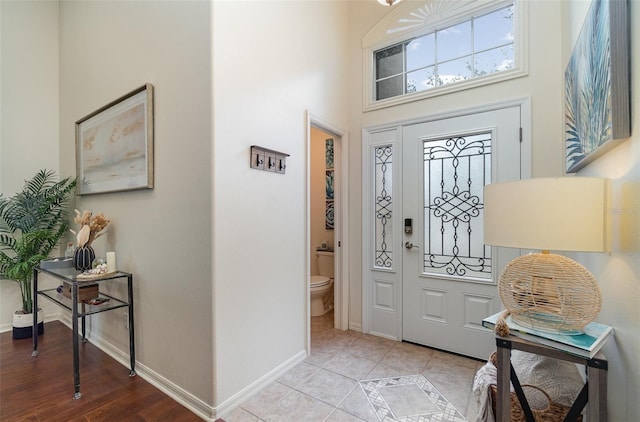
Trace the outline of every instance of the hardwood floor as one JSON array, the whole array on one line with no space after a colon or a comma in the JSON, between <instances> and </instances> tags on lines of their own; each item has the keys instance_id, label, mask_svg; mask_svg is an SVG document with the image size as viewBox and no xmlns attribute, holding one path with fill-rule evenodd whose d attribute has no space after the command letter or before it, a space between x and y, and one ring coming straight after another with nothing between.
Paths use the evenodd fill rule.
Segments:
<instances>
[{"instance_id":1,"label":"hardwood floor","mask_svg":"<svg viewBox=\"0 0 640 422\"><path fill-rule=\"evenodd\" d=\"M32 339L12 340L12 332L0 333L0 420L4 422L13 421L79 421L202 421L199 417L139 377L129 377L129 370L90 343L80 343L80 376L82 399L73 400L72 331L59 321L45 323L45 333L39 337L40 356L31 358Z\"/></svg>"}]
</instances>

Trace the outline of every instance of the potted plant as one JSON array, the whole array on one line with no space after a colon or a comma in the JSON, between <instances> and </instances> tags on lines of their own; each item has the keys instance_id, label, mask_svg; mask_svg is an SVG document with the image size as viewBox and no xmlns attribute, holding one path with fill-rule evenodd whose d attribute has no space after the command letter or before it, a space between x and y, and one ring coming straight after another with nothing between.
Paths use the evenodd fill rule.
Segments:
<instances>
[{"instance_id":1,"label":"potted plant","mask_svg":"<svg viewBox=\"0 0 640 422\"><path fill-rule=\"evenodd\" d=\"M41 170L30 180L26 181L22 191L7 199L0 194L0 279L6 279L16 282L20 287L22 299L22 307L14 313L13 338L25 338L32 336L33 309L32 286L33 271L42 259L46 259L68 229L68 209L71 196L76 185L75 179L67 178L56 182L55 172L48 170ZM39 317L38 333L44 328Z\"/></svg>"}]
</instances>

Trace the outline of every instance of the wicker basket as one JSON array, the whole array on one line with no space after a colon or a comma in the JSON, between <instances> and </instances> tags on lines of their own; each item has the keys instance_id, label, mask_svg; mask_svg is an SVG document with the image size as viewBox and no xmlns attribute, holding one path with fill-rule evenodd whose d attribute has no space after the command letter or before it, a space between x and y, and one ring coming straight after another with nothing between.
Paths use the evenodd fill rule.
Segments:
<instances>
[{"instance_id":1,"label":"wicker basket","mask_svg":"<svg viewBox=\"0 0 640 422\"><path fill-rule=\"evenodd\" d=\"M556 422L563 421L570 409L570 408L562 405L553 401L549 395L543 390L535 386L527 384L523 384L522 387L535 389L541 392L548 399L548 407L545 409L531 409L536 422ZM526 422L525 415L516 394L512 392L510 395L510 422ZM494 415L496 414L497 392L497 387L491 384L491 396ZM579 415L576 422L582 422L584 416Z\"/></svg>"},{"instance_id":2,"label":"wicker basket","mask_svg":"<svg viewBox=\"0 0 640 422\"><path fill-rule=\"evenodd\" d=\"M559 403L553 401L551 397L542 389L536 386L529 384L522 384L521 388L531 388L539 391L546 397L548 404L547 409L531 409L536 422L550 422L563 421L570 408ZM518 398L515 392L510 392L510 422L526 422L525 415ZM497 389L496 385L491 385L491 397L493 414L496 415ZM490 356L489 360L495 367L497 364L497 355L494 351ZM577 422L582 422L583 418L582 413L577 417Z\"/></svg>"}]
</instances>

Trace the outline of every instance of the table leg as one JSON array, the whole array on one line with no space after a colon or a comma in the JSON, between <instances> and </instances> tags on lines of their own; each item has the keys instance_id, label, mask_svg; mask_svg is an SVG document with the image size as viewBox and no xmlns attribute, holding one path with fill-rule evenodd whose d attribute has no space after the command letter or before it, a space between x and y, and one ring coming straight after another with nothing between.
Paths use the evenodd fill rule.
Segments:
<instances>
[{"instance_id":1,"label":"table leg","mask_svg":"<svg viewBox=\"0 0 640 422\"><path fill-rule=\"evenodd\" d=\"M606 422L607 418L607 379L608 361L594 358L588 361L587 366L588 398L587 409L588 421Z\"/></svg>"},{"instance_id":2,"label":"table leg","mask_svg":"<svg viewBox=\"0 0 640 422\"><path fill-rule=\"evenodd\" d=\"M78 287L77 283L72 283L72 321L72 329L73 359L74 381L74 399L78 399L81 398L80 387L79 364L79 351L78 328L78 305L77 301L78 297Z\"/></svg>"},{"instance_id":3,"label":"table leg","mask_svg":"<svg viewBox=\"0 0 640 422\"><path fill-rule=\"evenodd\" d=\"M128 290L128 300L129 304L128 308L129 314L128 316L129 320L129 334L130 356L130 376L136 376L135 367L135 337L134 332L135 328L134 321L133 293L132 275L127 276Z\"/></svg>"},{"instance_id":4,"label":"table leg","mask_svg":"<svg viewBox=\"0 0 640 422\"><path fill-rule=\"evenodd\" d=\"M32 336L33 346L32 357L39 355L38 348L38 324L37 317L38 303L38 299L37 295L38 287L38 272L35 268L33 271L33 280L32 284L33 292L32 290L33 312L33 317Z\"/></svg>"},{"instance_id":5,"label":"table leg","mask_svg":"<svg viewBox=\"0 0 640 422\"><path fill-rule=\"evenodd\" d=\"M501 339L496 339L497 349L497 392L496 415L496 422L510 422L510 369L511 365L510 361L511 353L511 342Z\"/></svg>"},{"instance_id":6,"label":"table leg","mask_svg":"<svg viewBox=\"0 0 640 422\"><path fill-rule=\"evenodd\" d=\"M82 302L81 307L81 311L82 315L81 320L81 330L82 336L81 340L82 344L87 342L86 335L86 319L85 315L86 309L85 305L86 306L84 302Z\"/></svg>"}]
</instances>

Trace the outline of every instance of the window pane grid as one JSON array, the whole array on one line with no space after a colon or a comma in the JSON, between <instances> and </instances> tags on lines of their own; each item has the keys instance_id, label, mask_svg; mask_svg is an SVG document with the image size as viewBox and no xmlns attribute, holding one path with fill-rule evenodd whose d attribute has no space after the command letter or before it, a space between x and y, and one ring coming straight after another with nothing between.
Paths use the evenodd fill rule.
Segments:
<instances>
[{"instance_id":1,"label":"window pane grid","mask_svg":"<svg viewBox=\"0 0 640 422\"><path fill-rule=\"evenodd\" d=\"M399 44L374 52L376 67L375 86L376 100L380 100L458 82L493 73L509 70L514 67L514 4L472 18L433 32L406 40ZM385 67L384 60L391 55L398 56L394 65L394 73L390 75ZM383 81L395 78L392 83Z\"/></svg>"}]
</instances>

